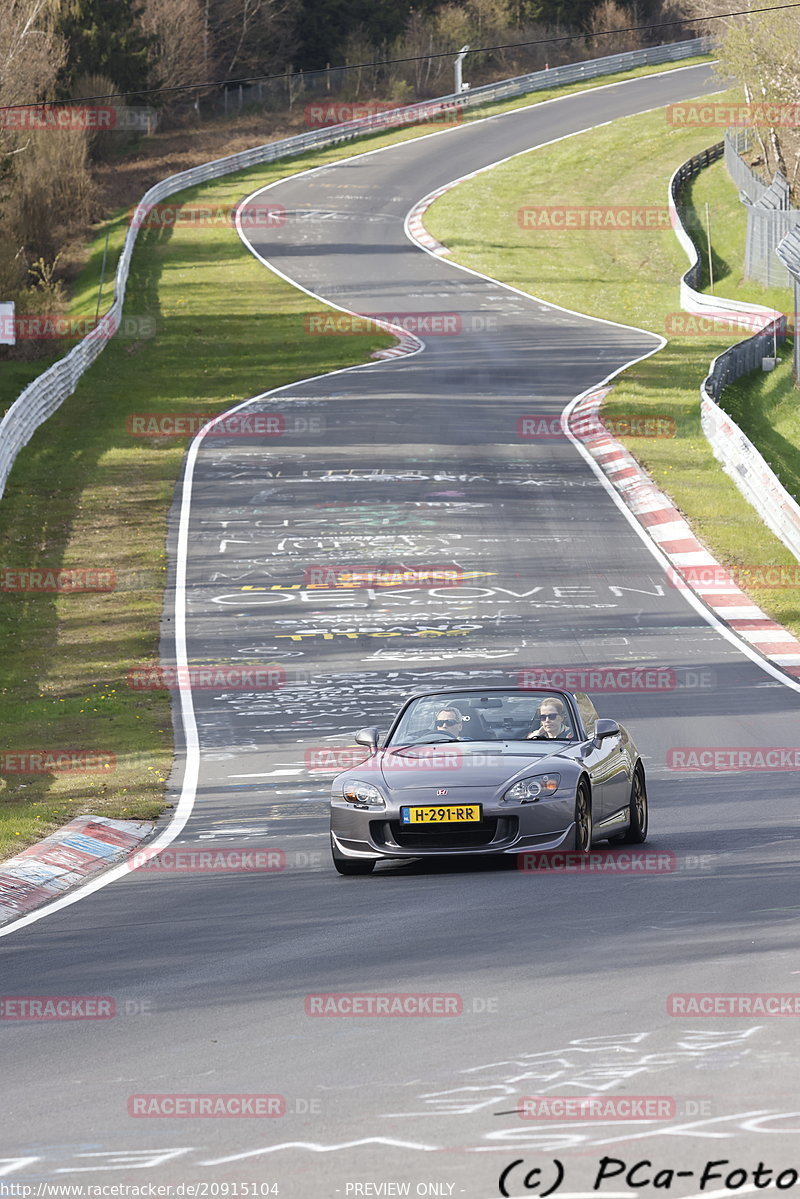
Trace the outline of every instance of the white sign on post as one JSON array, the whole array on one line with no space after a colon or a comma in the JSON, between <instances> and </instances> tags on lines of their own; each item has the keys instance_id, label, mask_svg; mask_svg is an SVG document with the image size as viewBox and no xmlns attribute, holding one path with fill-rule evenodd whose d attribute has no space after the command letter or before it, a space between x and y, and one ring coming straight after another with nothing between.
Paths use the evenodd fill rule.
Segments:
<instances>
[{"instance_id":1,"label":"white sign on post","mask_svg":"<svg viewBox=\"0 0 800 1199\"><path fill-rule=\"evenodd\" d=\"M14 302L0 302L0 345L15 345L16 341L15 334L15 306Z\"/></svg>"}]
</instances>

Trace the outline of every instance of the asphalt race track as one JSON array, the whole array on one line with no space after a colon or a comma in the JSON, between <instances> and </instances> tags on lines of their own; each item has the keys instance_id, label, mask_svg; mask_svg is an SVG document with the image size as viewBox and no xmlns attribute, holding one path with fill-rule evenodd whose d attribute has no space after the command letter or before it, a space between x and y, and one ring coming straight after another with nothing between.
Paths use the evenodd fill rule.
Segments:
<instances>
[{"instance_id":1,"label":"asphalt race track","mask_svg":"<svg viewBox=\"0 0 800 1199\"><path fill-rule=\"evenodd\" d=\"M589 92L355 158L275 185L266 197L285 206L288 220L253 243L258 254L304 288L357 312L458 314L458 333L427 336L424 352L305 382L250 404L246 410L283 414L282 437L205 437L197 453L188 516L187 633L189 661L278 665L283 687L193 693L202 756L195 810L172 848L274 850L283 870L139 871L0 939L4 996L111 996L117 1015L110 1020L5 1022L0 1183L62 1185L188 1186L172 1195L500 1195L544 1194L564 1171L557 1195L592 1193L601 1158L616 1158L598 1192L611 1196L653 1192L682 1197L739 1185L748 1194L756 1167L799 1168L795 1028L791 1017L670 1015L672 993L794 993L797 989L797 782L791 773L686 773L667 768L674 747L794 746L800 698L717 632L675 587L575 448L561 436L526 441L516 431L522 415L556 416L574 396L657 345L652 336L559 311L461 271L410 244L403 217L420 197L471 170L579 129L714 90L708 67L693 67ZM653 817L649 848L675 867L642 873L525 873L483 860L382 866L369 878L340 879L329 863L323 750L351 745L354 728L387 723L400 698L421 683L516 680L520 668L604 666L658 668L668 681L649 691L593 692L600 713L623 720L645 752ZM314 564L458 564L468 575L459 589L320 591L305 586ZM307 996L352 992L456 995L459 1014L429 1017L309 1016ZM130 1116L132 1095L280 1095L274 1119ZM517 1111L521 1097L659 1097L643 1117L570 1118L557 1103L526 1120ZM174 656L172 611L165 613L164 658Z\"/></svg>"}]
</instances>

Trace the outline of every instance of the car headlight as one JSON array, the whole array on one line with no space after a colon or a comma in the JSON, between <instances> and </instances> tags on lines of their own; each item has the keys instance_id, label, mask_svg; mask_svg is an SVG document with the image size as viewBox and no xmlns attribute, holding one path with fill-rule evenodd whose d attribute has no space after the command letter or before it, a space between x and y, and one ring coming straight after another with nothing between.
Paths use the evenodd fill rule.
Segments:
<instances>
[{"instance_id":1,"label":"car headlight","mask_svg":"<svg viewBox=\"0 0 800 1199\"><path fill-rule=\"evenodd\" d=\"M362 806L380 808L385 807L385 799L375 785L360 781L353 780L344 784L342 792L343 798L347 801Z\"/></svg>"},{"instance_id":2,"label":"car headlight","mask_svg":"<svg viewBox=\"0 0 800 1199\"><path fill-rule=\"evenodd\" d=\"M533 802L544 796L549 796L557 790L560 783L560 774L547 774L528 778L519 781L513 785L504 793L503 800L513 802Z\"/></svg>"}]
</instances>

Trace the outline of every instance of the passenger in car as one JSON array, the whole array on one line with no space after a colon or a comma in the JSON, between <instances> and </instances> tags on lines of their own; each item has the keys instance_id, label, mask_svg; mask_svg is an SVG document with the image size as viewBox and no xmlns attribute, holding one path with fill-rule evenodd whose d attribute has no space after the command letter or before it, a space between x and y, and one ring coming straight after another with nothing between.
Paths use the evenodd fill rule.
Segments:
<instances>
[{"instance_id":1,"label":"passenger in car","mask_svg":"<svg viewBox=\"0 0 800 1199\"><path fill-rule=\"evenodd\" d=\"M573 739L573 733L567 722L565 709L562 701L557 698L543 700L534 718L532 731L528 733L527 739Z\"/></svg>"}]
</instances>

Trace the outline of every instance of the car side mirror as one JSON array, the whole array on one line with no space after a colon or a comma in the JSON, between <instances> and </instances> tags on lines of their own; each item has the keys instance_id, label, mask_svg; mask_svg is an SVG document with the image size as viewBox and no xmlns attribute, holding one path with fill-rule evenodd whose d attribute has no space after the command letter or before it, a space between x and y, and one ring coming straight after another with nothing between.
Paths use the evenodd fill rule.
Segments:
<instances>
[{"instance_id":1,"label":"car side mirror","mask_svg":"<svg viewBox=\"0 0 800 1199\"><path fill-rule=\"evenodd\" d=\"M354 736L355 743L369 748L373 751L377 749L379 738L379 729L376 727L367 727L357 731Z\"/></svg>"},{"instance_id":2,"label":"car side mirror","mask_svg":"<svg viewBox=\"0 0 800 1199\"><path fill-rule=\"evenodd\" d=\"M596 721L595 730L595 740L598 745L606 738L620 734L620 726L617 720L601 718Z\"/></svg>"}]
</instances>

